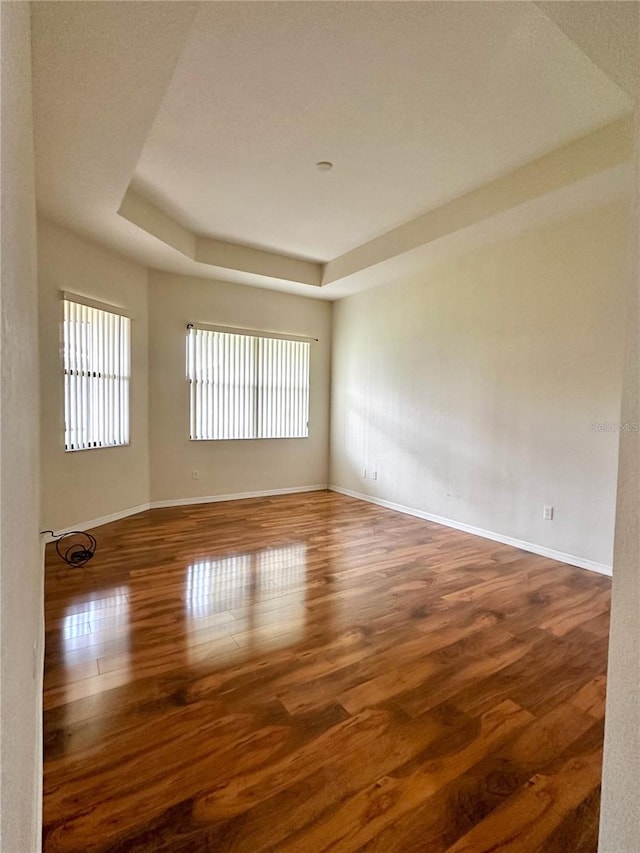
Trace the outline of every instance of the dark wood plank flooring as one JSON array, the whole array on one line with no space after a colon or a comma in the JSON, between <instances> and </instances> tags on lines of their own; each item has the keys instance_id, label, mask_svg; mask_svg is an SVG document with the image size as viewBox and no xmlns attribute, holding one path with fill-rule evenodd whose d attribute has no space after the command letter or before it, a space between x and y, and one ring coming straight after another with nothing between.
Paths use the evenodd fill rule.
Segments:
<instances>
[{"instance_id":1,"label":"dark wood plank flooring","mask_svg":"<svg viewBox=\"0 0 640 853\"><path fill-rule=\"evenodd\" d=\"M97 529L98 554L85 569L68 570L48 546L46 580L44 851L116 851L139 853L376 851L596 853L610 593L609 578L329 492L314 493L151 511Z\"/></svg>"}]
</instances>

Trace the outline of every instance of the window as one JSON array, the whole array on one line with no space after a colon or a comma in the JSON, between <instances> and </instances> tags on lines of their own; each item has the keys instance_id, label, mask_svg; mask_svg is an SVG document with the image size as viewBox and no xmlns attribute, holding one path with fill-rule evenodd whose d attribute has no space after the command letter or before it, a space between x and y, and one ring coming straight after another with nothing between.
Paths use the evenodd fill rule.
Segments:
<instances>
[{"instance_id":1,"label":"window","mask_svg":"<svg viewBox=\"0 0 640 853\"><path fill-rule=\"evenodd\" d=\"M308 437L309 401L309 357L310 343L308 339L281 338L250 331L230 332L214 327L206 328L190 326L187 337L187 373L190 384L190 439L198 440Z\"/></svg>"},{"instance_id":2,"label":"window","mask_svg":"<svg viewBox=\"0 0 640 853\"><path fill-rule=\"evenodd\" d=\"M92 303L87 300L77 301L70 294L63 294L64 314L63 328L65 429L65 450L70 451L129 444L130 331L130 319L109 306L97 307L99 303Z\"/></svg>"}]
</instances>

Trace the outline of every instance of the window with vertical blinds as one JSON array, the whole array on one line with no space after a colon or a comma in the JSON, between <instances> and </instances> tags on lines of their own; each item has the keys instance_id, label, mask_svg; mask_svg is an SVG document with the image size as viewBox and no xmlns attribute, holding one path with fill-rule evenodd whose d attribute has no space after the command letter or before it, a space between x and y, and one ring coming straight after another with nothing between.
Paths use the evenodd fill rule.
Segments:
<instances>
[{"instance_id":1,"label":"window with vertical blinds","mask_svg":"<svg viewBox=\"0 0 640 853\"><path fill-rule=\"evenodd\" d=\"M308 436L309 407L309 341L212 330L189 327L187 338L187 373L190 384L190 439L199 440L277 438L302 438Z\"/></svg>"},{"instance_id":2,"label":"window with vertical blinds","mask_svg":"<svg viewBox=\"0 0 640 853\"><path fill-rule=\"evenodd\" d=\"M129 444L130 321L128 317L73 300L65 296L63 300L64 310L63 328L65 427L65 450L72 451Z\"/></svg>"}]
</instances>

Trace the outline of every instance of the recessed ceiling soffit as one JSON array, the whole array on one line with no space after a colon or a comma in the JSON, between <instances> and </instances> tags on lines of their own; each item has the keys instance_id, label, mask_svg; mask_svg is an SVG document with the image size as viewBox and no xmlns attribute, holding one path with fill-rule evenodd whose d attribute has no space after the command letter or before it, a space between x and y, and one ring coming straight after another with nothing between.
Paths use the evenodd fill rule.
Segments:
<instances>
[{"instance_id":1,"label":"recessed ceiling soffit","mask_svg":"<svg viewBox=\"0 0 640 853\"><path fill-rule=\"evenodd\" d=\"M316 288L322 288L386 262L396 257L441 240L508 211L563 191L571 185L587 181L599 173L614 172L631 159L633 143L633 119L629 116L587 135L493 181L398 227L344 254L326 262L319 262L194 233L147 198L140 189L130 184L118 211L119 215L161 242L198 264L222 270L231 270Z\"/></svg>"}]
</instances>

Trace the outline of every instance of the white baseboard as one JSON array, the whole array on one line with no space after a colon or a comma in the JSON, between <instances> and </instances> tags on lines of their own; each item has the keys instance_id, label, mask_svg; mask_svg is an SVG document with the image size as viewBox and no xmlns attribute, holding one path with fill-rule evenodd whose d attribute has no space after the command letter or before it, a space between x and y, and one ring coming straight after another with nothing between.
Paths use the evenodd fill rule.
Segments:
<instances>
[{"instance_id":1,"label":"white baseboard","mask_svg":"<svg viewBox=\"0 0 640 853\"><path fill-rule=\"evenodd\" d=\"M89 530L150 509L193 505L317 491L328 489L356 499L361 500L475 535L568 564L593 571L608 576L612 576L612 566L604 564L497 533L379 498L350 490L336 485L319 484L315 485L220 495L192 497L143 503L108 515L75 524L56 531L57 535L77 530ZM43 536L45 543L54 540L49 533Z\"/></svg>"},{"instance_id":2,"label":"white baseboard","mask_svg":"<svg viewBox=\"0 0 640 853\"><path fill-rule=\"evenodd\" d=\"M277 489L220 495L192 497L158 501L153 501L149 504L151 509L159 508L183 506L208 503L232 501L251 498L266 497L281 495L327 490L329 488L327 484L315 485L292 487Z\"/></svg>"},{"instance_id":3,"label":"white baseboard","mask_svg":"<svg viewBox=\"0 0 640 853\"><path fill-rule=\"evenodd\" d=\"M574 566L586 569L608 576L612 577L612 566L589 560L584 558L558 551L539 545L490 531L420 510L354 491L330 484L328 489L350 497L372 503L390 509L437 523L441 525L462 531L546 557Z\"/></svg>"},{"instance_id":4,"label":"white baseboard","mask_svg":"<svg viewBox=\"0 0 640 853\"><path fill-rule=\"evenodd\" d=\"M150 509L183 506L219 502L232 501L258 497L265 497L325 490L329 488L327 484L301 486L278 489L221 495L195 497L149 502L94 519L83 521L56 531L57 536L63 534L74 531L83 531L92 529ZM55 540L50 534L43 534L43 539L45 543Z\"/></svg>"},{"instance_id":5,"label":"white baseboard","mask_svg":"<svg viewBox=\"0 0 640 853\"><path fill-rule=\"evenodd\" d=\"M104 525L147 510L150 508L150 504L147 502L108 515L85 521L81 521L73 525L57 530L55 535L61 535L69 532L78 531L83 531ZM43 534L46 542L54 541L53 537L49 534Z\"/></svg>"}]
</instances>

